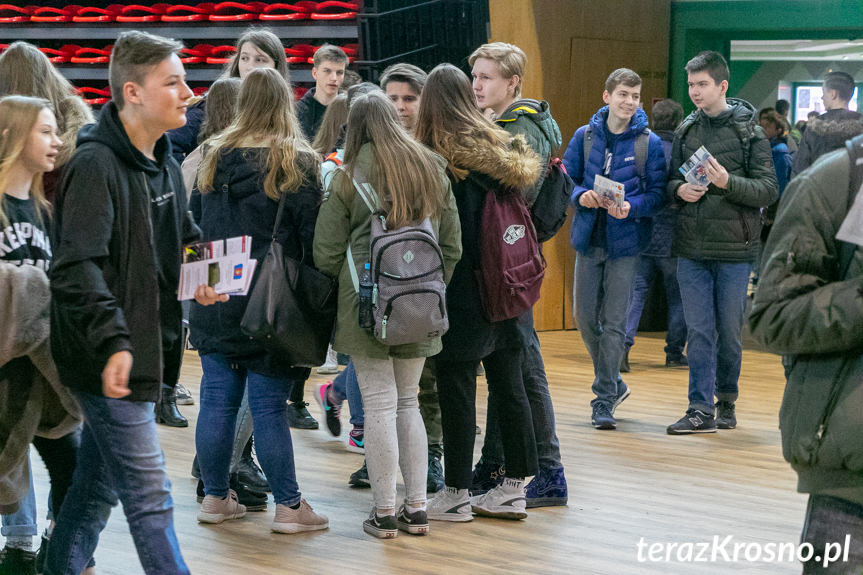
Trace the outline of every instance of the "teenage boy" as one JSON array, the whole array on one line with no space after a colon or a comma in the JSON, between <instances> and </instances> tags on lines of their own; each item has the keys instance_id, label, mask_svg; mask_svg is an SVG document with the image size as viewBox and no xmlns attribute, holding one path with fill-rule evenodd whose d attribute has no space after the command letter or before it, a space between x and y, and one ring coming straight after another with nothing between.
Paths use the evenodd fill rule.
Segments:
<instances>
[{"instance_id":1,"label":"teenage boy","mask_svg":"<svg viewBox=\"0 0 863 575\"><path fill-rule=\"evenodd\" d=\"M121 33L112 50L109 78L113 101L104 107L96 124L84 128L79 135L77 151L66 168L55 212L54 262L50 272L52 296L51 347L61 380L77 396L85 419L74 478L51 538L44 573L51 575L76 575L81 573L94 551L113 505L121 501L145 573L162 575L190 573L182 558L174 529L170 486L153 416L162 376L162 330L168 327L179 330L181 319L178 307L174 318L160 312L160 303L176 298L182 244L197 237L198 231L187 214L182 176L165 131L185 125L186 101L191 95L178 54L181 43L138 31ZM227 299L206 286L199 286L195 299L204 305Z\"/></svg>"},{"instance_id":2,"label":"teenage boy","mask_svg":"<svg viewBox=\"0 0 863 575\"><path fill-rule=\"evenodd\" d=\"M469 62L472 67L473 88L478 106L502 128L513 134L522 134L545 165L563 142L557 123L551 116L547 102L522 98L522 88L527 60L525 53L518 47L509 43L496 42L480 46L470 55ZM538 459L539 473L525 488L526 507L566 504L568 495L558 438L556 434L554 413L538 337L533 327L533 313L528 313L519 320L530 323L532 336L524 351L522 366L522 375L532 414ZM481 495L504 481L505 465L499 417L493 403L489 402L486 433L481 458L475 468L471 491L473 495ZM535 199L544 176L544 172L526 197L531 204Z\"/></svg>"},{"instance_id":3,"label":"teenage boy","mask_svg":"<svg viewBox=\"0 0 863 575\"><path fill-rule=\"evenodd\" d=\"M863 260L860 247L838 232L846 220L856 221L851 211L860 208L853 200L858 194L863 168L843 149L828 154L789 184L781 199L777 217L765 248L764 265L750 316L752 335L770 351L788 357L787 381L780 416L783 453L798 474L798 492L810 494L801 541L823 551L831 543L846 544L843 560L827 568L812 558L804 564L803 573L863 573L863 471L858 463L863 460L863 413L859 408L863 387L863 309L860 290L863 283ZM863 138L857 137L851 143L855 158L863 156Z\"/></svg>"},{"instance_id":4,"label":"teenage boy","mask_svg":"<svg viewBox=\"0 0 863 575\"><path fill-rule=\"evenodd\" d=\"M661 138L648 130L648 116L640 106L642 81L639 75L630 69L623 68L613 71L606 81L602 99L606 105L595 113L589 124L578 129L569 144L563 159L564 165L576 184L571 199L576 212L571 231L571 244L577 253L574 281L574 308L579 330L593 362L594 374L591 424L598 429L616 429L614 410L630 395L630 389L619 376L619 368L624 354L627 314L639 253L645 248L650 237L650 218L663 207L667 171ZM624 185L624 196L621 204L593 190L598 175ZM643 158L638 150L643 149L647 137L646 153Z\"/></svg>"},{"instance_id":5,"label":"teenage boy","mask_svg":"<svg viewBox=\"0 0 863 575\"><path fill-rule=\"evenodd\" d=\"M863 132L863 114L849 110L849 104L855 89L855 82L849 74L839 71L825 74L822 86L823 94L822 98L826 112L818 117L810 119L794 158L791 176L792 178L812 165L821 155L844 146L844 142Z\"/></svg>"},{"instance_id":6,"label":"teenage boy","mask_svg":"<svg viewBox=\"0 0 863 575\"><path fill-rule=\"evenodd\" d=\"M315 87L306 92L296 105L297 118L305 135L310 141L314 140L328 105L335 99L344 80L345 72L349 60L344 51L336 45L324 44L314 53L312 75L315 81Z\"/></svg>"},{"instance_id":7,"label":"teenage boy","mask_svg":"<svg viewBox=\"0 0 863 575\"><path fill-rule=\"evenodd\" d=\"M421 94L427 78L427 74L416 66L405 63L398 63L390 66L384 70L380 80L380 86L393 103L396 108L401 123L412 135L415 131L421 99Z\"/></svg>"},{"instance_id":8,"label":"teenage boy","mask_svg":"<svg viewBox=\"0 0 863 575\"><path fill-rule=\"evenodd\" d=\"M687 353L689 364L689 404L685 415L666 429L669 434L709 433L736 427L735 405L741 362L743 320L751 269L760 249L761 209L777 200L778 189L770 144L758 122L756 110L748 102L726 97L729 84L729 70L725 58L717 52L704 51L687 62L689 95L697 109L685 119L675 134L667 193L680 206L675 232L674 249L678 259L678 277L687 328ZM712 155L704 170L709 182L707 186L688 183L679 169L702 145Z\"/></svg>"}]
</instances>

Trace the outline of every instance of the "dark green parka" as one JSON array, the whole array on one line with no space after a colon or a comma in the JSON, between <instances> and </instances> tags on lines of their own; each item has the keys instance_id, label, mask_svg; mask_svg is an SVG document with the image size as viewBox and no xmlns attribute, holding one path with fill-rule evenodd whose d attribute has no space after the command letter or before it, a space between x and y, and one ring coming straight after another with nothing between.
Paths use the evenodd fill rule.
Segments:
<instances>
[{"instance_id":1,"label":"dark green parka","mask_svg":"<svg viewBox=\"0 0 863 575\"><path fill-rule=\"evenodd\" d=\"M777 217L765 247L763 267L750 319L752 334L770 351L788 356L790 370L780 413L783 454L799 475L798 490L805 493L834 496L863 504L863 250L856 248L844 279L839 279L840 243L835 236L848 211L849 191L849 157L843 148L824 156L811 168L792 180L781 199Z\"/></svg>"}]
</instances>

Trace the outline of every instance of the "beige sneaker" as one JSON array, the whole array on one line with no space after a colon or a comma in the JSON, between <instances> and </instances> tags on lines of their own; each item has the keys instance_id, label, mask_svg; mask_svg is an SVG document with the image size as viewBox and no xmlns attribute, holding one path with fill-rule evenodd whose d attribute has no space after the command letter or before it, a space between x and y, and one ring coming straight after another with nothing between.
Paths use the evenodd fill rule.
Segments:
<instances>
[{"instance_id":1,"label":"beige sneaker","mask_svg":"<svg viewBox=\"0 0 863 575\"><path fill-rule=\"evenodd\" d=\"M228 496L224 499L211 495L205 495L197 516L198 522L204 523L219 524L226 520L243 518L246 513L246 507L239 503L237 493L233 490L229 490Z\"/></svg>"},{"instance_id":2,"label":"beige sneaker","mask_svg":"<svg viewBox=\"0 0 863 575\"><path fill-rule=\"evenodd\" d=\"M309 504L301 498L300 507L295 510L288 506L281 504L277 504L273 523L271 527L272 531L282 533L293 533L309 531L320 530L328 528L328 518L321 514L315 513Z\"/></svg>"}]
</instances>

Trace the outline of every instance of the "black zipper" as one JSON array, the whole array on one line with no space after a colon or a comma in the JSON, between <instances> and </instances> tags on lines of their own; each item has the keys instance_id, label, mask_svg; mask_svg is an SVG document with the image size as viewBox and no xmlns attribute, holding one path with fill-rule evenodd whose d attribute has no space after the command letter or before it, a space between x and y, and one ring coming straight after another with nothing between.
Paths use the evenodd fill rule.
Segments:
<instances>
[{"instance_id":1,"label":"black zipper","mask_svg":"<svg viewBox=\"0 0 863 575\"><path fill-rule=\"evenodd\" d=\"M742 225L744 236L745 246L749 246L751 239L751 232L749 226L743 213L739 213L739 217Z\"/></svg>"},{"instance_id":2,"label":"black zipper","mask_svg":"<svg viewBox=\"0 0 863 575\"><path fill-rule=\"evenodd\" d=\"M443 269L443 265L441 265L427 272L413 276L407 277L396 276L396 275L385 272L380 272L377 277L383 276L390 279L402 281L409 281L414 280L428 276L438 272Z\"/></svg>"},{"instance_id":3,"label":"black zipper","mask_svg":"<svg viewBox=\"0 0 863 575\"><path fill-rule=\"evenodd\" d=\"M442 317L445 315L444 302L442 297L436 291L428 289L416 289L399 293L388 301L384 313L381 323L381 339L386 339L386 329L388 321L392 311L393 303L395 300L403 296L421 293L431 293L438 296L439 304L439 309Z\"/></svg>"},{"instance_id":4,"label":"black zipper","mask_svg":"<svg viewBox=\"0 0 863 575\"><path fill-rule=\"evenodd\" d=\"M419 238L414 238L418 241L427 243L434 248L441 262L443 261L442 252L437 243L430 239L421 237ZM393 242L383 248L377 258L375 258L376 263L380 261L388 248L392 246L395 242ZM374 272L374 283L377 284L382 273L378 266L376 266ZM372 242L370 255L374 255L374 244ZM382 238L378 237L375 241ZM423 276L414 276L418 278ZM403 278L407 280L412 278ZM427 236L429 234L423 234ZM436 269L432 271L438 271ZM396 279L402 279L401 277Z\"/></svg>"}]
</instances>

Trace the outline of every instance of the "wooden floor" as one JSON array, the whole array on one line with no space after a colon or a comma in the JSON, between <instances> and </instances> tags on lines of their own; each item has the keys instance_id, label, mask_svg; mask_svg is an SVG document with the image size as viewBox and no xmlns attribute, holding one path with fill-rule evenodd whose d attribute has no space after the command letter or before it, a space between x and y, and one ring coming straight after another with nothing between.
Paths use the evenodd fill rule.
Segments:
<instances>
[{"instance_id":1,"label":"wooden floor","mask_svg":"<svg viewBox=\"0 0 863 575\"><path fill-rule=\"evenodd\" d=\"M647 542L706 542L732 535L735 542L797 542L804 517L805 497L795 492L795 475L781 457L777 415L783 388L782 370L777 357L753 351L744 352L737 429L709 435L674 437L665 434L665 427L682 415L686 406L687 370L665 368L661 334L640 336L631 354L632 372L625 378L633 393L617 412L617 431L595 431L589 424L592 370L578 331L540 333L557 419L557 426L569 488L569 506L533 510L523 522L479 518L468 524L432 523L429 537L401 536L385 543L363 533L361 524L371 506L370 490L349 489L346 478L362 464L362 456L345 451L345 436L336 441L325 430L293 432L298 479L304 498L330 518L330 530L308 534L279 535L269 532L272 510L218 526L202 526L196 523L195 480L188 475L194 452L194 426L198 405L181 408L193 425L188 429L160 428L175 500L175 521L183 552L192 572L213 575L289 573L543 573L627 574L632 573L800 573L796 563L639 563L637 545L642 538ZM115 509L96 554L99 574L133 575L142 572L121 510ZM201 368L196 354L187 351L181 380L197 396ZM41 510L47 493L47 477L36 457L37 495ZM479 423L484 424L485 388L481 385ZM306 398L311 401L313 388L324 378L316 376L308 383ZM321 415L312 402L312 415Z\"/></svg>"}]
</instances>

